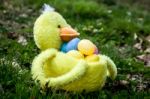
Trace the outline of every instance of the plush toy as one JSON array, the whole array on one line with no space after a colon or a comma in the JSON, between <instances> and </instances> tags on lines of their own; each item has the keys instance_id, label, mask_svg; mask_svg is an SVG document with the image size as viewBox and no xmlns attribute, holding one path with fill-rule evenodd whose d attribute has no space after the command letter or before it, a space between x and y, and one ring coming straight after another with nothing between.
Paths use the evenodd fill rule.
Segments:
<instances>
[{"instance_id":1,"label":"plush toy","mask_svg":"<svg viewBox=\"0 0 150 99\"><path fill-rule=\"evenodd\" d=\"M80 92L85 91L89 92L90 91L94 91L100 89L104 86L106 79L108 76L112 79L115 79L117 72L116 66L112 60L108 57L104 55L98 54L98 50L94 44L88 40L81 40L75 37L79 36L79 33L72 29L70 25L68 25L64 18L58 13L53 10L50 6L46 5L45 4L45 9L44 11L39 17L36 21L34 25L34 38L35 42L39 49L41 49L41 53L37 56L35 58L33 61L31 70L33 79L39 82L42 88L49 88L60 89L68 91ZM66 51L65 47L68 46L68 52L63 52L59 50L63 48L59 48L63 45L63 41L65 43L64 47L65 51ZM74 45L72 50L71 47L72 45L67 45L67 43L69 44L69 42L73 42ZM85 55L83 54L81 53L85 53Z\"/></svg>"}]
</instances>

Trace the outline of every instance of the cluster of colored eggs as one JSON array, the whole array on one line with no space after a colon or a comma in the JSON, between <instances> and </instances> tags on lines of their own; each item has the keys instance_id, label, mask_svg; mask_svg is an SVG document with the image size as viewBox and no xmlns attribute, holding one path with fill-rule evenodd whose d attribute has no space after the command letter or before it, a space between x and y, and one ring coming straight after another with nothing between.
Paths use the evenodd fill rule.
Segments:
<instances>
[{"instance_id":1,"label":"cluster of colored eggs","mask_svg":"<svg viewBox=\"0 0 150 99\"><path fill-rule=\"evenodd\" d=\"M89 56L89 55L98 54L98 48L89 40L85 39L81 40L79 38L75 38L73 39L68 42L63 43L60 50L63 52L67 53L69 55L73 56L77 58L84 58L84 55Z\"/></svg>"}]
</instances>

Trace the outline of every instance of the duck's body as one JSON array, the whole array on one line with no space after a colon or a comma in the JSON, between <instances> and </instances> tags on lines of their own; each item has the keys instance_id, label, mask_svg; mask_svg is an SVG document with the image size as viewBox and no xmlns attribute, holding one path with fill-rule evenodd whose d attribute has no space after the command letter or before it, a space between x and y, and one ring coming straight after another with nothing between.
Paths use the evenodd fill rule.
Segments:
<instances>
[{"instance_id":1,"label":"duck's body","mask_svg":"<svg viewBox=\"0 0 150 99\"><path fill-rule=\"evenodd\" d=\"M82 77L82 79L78 79L78 77L76 81L75 81L62 87L62 89L64 89L70 91L78 91L87 90L89 91L94 90L100 88L104 85L105 80L107 76L107 64L106 59L105 61L102 57L98 60L100 61L92 62L87 62L87 69ZM54 58L47 61L44 67L45 74L47 78L51 77L55 77L63 75L66 73L68 73L73 68L75 67L80 60L76 59L73 57L67 55L61 52L58 52Z\"/></svg>"},{"instance_id":2,"label":"duck's body","mask_svg":"<svg viewBox=\"0 0 150 99\"><path fill-rule=\"evenodd\" d=\"M99 61L95 62L90 62L88 63L87 61L87 67L88 67L85 73L82 77L82 79L77 80L63 87L63 89L70 91L92 91L97 90L102 88L106 80L107 76L107 62L105 60L101 59Z\"/></svg>"},{"instance_id":3,"label":"duck's body","mask_svg":"<svg viewBox=\"0 0 150 99\"><path fill-rule=\"evenodd\" d=\"M102 88L105 82L107 77L108 65L109 58L107 59L106 59L107 57L103 55L97 55L99 58L99 60L95 61L91 61L79 59L77 59L71 56L68 56L68 55L61 52L57 52L57 50L55 54L52 58L51 56L50 58L51 50L45 50L47 51L40 53L42 54L37 57L40 59L35 59L35 60L32 65L36 67L32 67L33 73L37 69L40 71L35 73L34 73L33 77L36 76L41 73L39 72L44 72L43 78L44 77L45 77L45 82L42 83L43 79L41 82L43 87L44 86L45 86L47 80L50 80L51 78L55 81L52 81L51 84L49 84L49 87L55 87L69 91L78 91L80 92L84 90L87 91L91 91L95 90L100 89ZM85 62L81 65L80 66L82 67L77 66L81 60L82 61ZM46 54L47 52L48 57L44 59L42 58L44 54ZM41 61L45 61L45 62L42 67L40 65L36 65L43 62ZM66 74L71 77L62 77ZM72 72L74 68L74 71L74 72L70 73L71 70ZM117 74L113 74L114 78L116 75ZM40 77L39 79L41 79ZM54 82L53 84L52 82ZM37 68L38 67L40 68ZM40 70L41 69L43 70Z\"/></svg>"}]
</instances>

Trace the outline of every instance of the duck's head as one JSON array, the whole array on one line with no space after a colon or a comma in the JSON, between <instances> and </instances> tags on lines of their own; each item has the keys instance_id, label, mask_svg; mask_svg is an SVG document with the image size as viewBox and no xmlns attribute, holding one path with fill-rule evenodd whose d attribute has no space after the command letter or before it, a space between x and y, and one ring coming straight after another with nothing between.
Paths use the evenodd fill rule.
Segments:
<instances>
[{"instance_id":1,"label":"duck's head","mask_svg":"<svg viewBox=\"0 0 150 99\"><path fill-rule=\"evenodd\" d=\"M80 34L78 33L73 29L72 29L70 25L68 25L64 18L58 13L54 11L53 10L53 9L49 7L51 6L45 5L45 9L42 14L38 17L34 25L34 31L33 29L34 34L34 38L35 42L39 49L40 48L42 50L49 49L47 48L52 48L59 49L61 44L63 40L67 40L77 36Z\"/></svg>"}]
</instances>

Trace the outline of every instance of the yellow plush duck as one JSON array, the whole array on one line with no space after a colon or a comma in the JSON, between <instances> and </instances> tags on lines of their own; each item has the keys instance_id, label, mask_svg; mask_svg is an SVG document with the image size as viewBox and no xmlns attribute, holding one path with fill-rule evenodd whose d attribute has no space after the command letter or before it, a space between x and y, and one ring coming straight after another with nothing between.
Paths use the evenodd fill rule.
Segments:
<instances>
[{"instance_id":1,"label":"yellow plush duck","mask_svg":"<svg viewBox=\"0 0 150 99\"><path fill-rule=\"evenodd\" d=\"M86 58L76 57L75 58L73 54L70 55L67 53L60 52L59 50L61 46L63 40L68 40L78 36L79 34L73 29L71 27L60 14L54 11L54 9L47 5L45 5L45 9L43 12L36 21L34 25L34 38L36 45L40 48L42 52L33 60L31 72L32 72L32 76L35 81L39 81L42 88L46 88L46 87L50 88L66 90L67 91L82 92L83 90L88 92L93 91L100 89L104 86L107 77L108 75L111 79L115 79L117 72L116 66L112 60L108 57L104 55L99 54L97 55L92 55Z\"/></svg>"}]
</instances>

